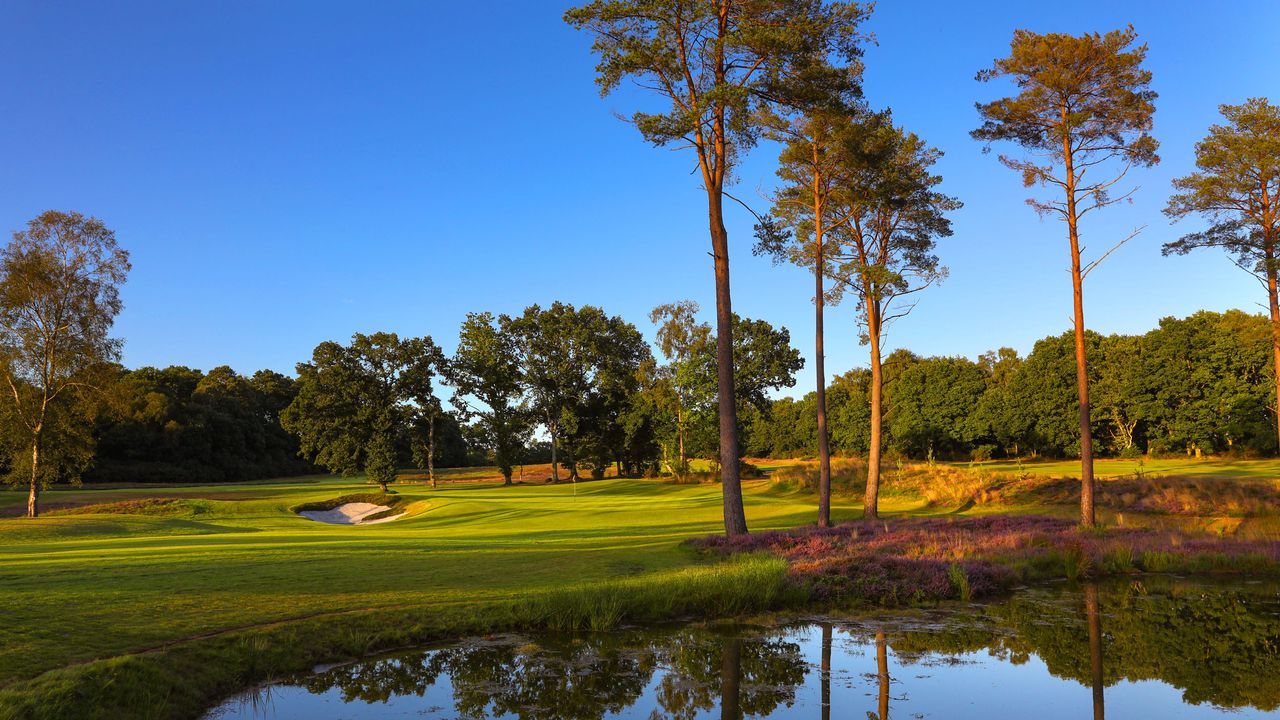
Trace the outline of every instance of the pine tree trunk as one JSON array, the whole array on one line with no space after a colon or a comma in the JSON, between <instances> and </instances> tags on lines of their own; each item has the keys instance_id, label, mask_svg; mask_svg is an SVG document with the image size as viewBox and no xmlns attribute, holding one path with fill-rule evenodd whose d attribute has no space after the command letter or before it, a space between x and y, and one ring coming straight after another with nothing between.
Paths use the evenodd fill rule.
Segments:
<instances>
[{"instance_id":1,"label":"pine tree trunk","mask_svg":"<svg viewBox=\"0 0 1280 720\"><path fill-rule=\"evenodd\" d=\"M1080 436L1081 468L1081 525L1088 527L1096 526L1094 498L1094 462L1091 432L1091 422L1085 326L1082 295L1082 278L1079 244L1075 220L1069 218L1069 231L1071 243L1074 316L1074 336L1078 398L1078 416Z\"/></svg>"},{"instance_id":2,"label":"pine tree trunk","mask_svg":"<svg viewBox=\"0 0 1280 720\"><path fill-rule=\"evenodd\" d=\"M713 250L716 290L719 438L724 521L726 535L731 537L748 533L744 510L739 468L736 399L734 380L733 336L727 232L723 223L722 200L719 194L712 192L709 196L709 216Z\"/></svg>"},{"instance_id":3,"label":"pine tree trunk","mask_svg":"<svg viewBox=\"0 0 1280 720\"><path fill-rule=\"evenodd\" d=\"M880 332L878 311L870 299L867 300L868 332L870 348L871 375L870 400L870 433L868 453L867 474L863 514L864 519L878 519L878 495L879 491L882 436L883 379L880 342Z\"/></svg>"},{"instance_id":4,"label":"pine tree trunk","mask_svg":"<svg viewBox=\"0 0 1280 720\"><path fill-rule=\"evenodd\" d=\"M1066 180L1066 218L1068 226L1071 255L1071 272L1073 289L1074 326L1081 461L1081 524L1086 527L1094 527L1096 522L1094 499L1094 469L1091 424L1083 298L1081 256L1078 232L1078 217L1076 197L1076 185L1078 178L1074 170L1072 146L1070 136L1063 136L1064 170ZM1064 122L1067 110L1063 108Z\"/></svg>"},{"instance_id":5,"label":"pine tree trunk","mask_svg":"<svg viewBox=\"0 0 1280 720\"><path fill-rule=\"evenodd\" d=\"M1280 300L1278 292L1277 272L1274 245L1274 241L1267 244L1266 269L1269 307L1272 329L1273 370L1276 386L1276 407L1278 451L1280 451Z\"/></svg>"},{"instance_id":6,"label":"pine tree trunk","mask_svg":"<svg viewBox=\"0 0 1280 720\"><path fill-rule=\"evenodd\" d=\"M818 527L831 527L831 468L825 392L824 310L825 298L824 276L825 272L823 238L822 206L820 191L821 174L815 173L814 184L814 202L815 224L814 232L815 252L814 274L815 278L815 363L816 385L816 412L819 465L819 494ZM818 162L818 147L816 142L813 146L815 168Z\"/></svg>"}]
</instances>

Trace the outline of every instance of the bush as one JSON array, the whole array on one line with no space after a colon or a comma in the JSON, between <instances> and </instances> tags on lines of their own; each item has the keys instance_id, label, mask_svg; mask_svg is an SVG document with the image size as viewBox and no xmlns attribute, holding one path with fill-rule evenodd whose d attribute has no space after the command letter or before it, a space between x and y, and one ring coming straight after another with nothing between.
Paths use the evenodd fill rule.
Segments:
<instances>
[{"instance_id":1,"label":"bush","mask_svg":"<svg viewBox=\"0 0 1280 720\"><path fill-rule=\"evenodd\" d=\"M983 462L991 460L999 449L995 444L983 444L975 447L970 451L971 460L975 462Z\"/></svg>"}]
</instances>

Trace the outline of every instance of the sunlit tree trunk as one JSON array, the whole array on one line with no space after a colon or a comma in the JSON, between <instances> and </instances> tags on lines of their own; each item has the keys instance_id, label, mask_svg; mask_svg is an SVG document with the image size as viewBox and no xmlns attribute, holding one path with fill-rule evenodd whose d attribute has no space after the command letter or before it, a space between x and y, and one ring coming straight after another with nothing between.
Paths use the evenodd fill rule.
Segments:
<instances>
[{"instance_id":1,"label":"sunlit tree trunk","mask_svg":"<svg viewBox=\"0 0 1280 720\"><path fill-rule=\"evenodd\" d=\"M725 105L717 104L711 115L710 156L703 152L702 165L709 203L709 218L715 274L716 296L719 432L724 522L727 537L748 533L743 504L738 453L737 416L734 370L732 312L727 231L723 221L723 188L729 160ZM717 7L718 20L717 37L713 39L715 87L724 86L728 71L725 49L725 39L729 31L731 0L719 0Z\"/></svg>"},{"instance_id":2,"label":"sunlit tree trunk","mask_svg":"<svg viewBox=\"0 0 1280 720\"><path fill-rule=\"evenodd\" d=\"M878 519L878 498L880 479L883 391L883 381L880 340L880 325L879 308L872 298L872 293L867 292L866 311L870 352L871 374L870 401L870 431L867 468L867 479L864 498L864 519Z\"/></svg>"},{"instance_id":3,"label":"sunlit tree trunk","mask_svg":"<svg viewBox=\"0 0 1280 720\"><path fill-rule=\"evenodd\" d=\"M39 507L38 503L40 491L39 474L38 476L40 453L40 439L41 427L37 425L33 432L30 484L27 513L27 517L36 518L39 514Z\"/></svg>"},{"instance_id":4,"label":"sunlit tree trunk","mask_svg":"<svg viewBox=\"0 0 1280 720\"><path fill-rule=\"evenodd\" d=\"M557 435L558 427L558 423L553 422L550 418L550 414L548 412L547 421L547 427L551 440L551 455L552 483L559 483L558 468L558 439Z\"/></svg>"},{"instance_id":5,"label":"sunlit tree trunk","mask_svg":"<svg viewBox=\"0 0 1280 720\"><path fill-rule=\"evenodd\" d=\"M1063 138L1065 170L1066 179L1066 216L1070 240L1074 317L1074 334L1078 399L1078 415L1080 438L1081 468L1081 525L1091 527L1097 525L1094 502L1094 463L1091 432L1091 418L1086 349L1085 323L1084 319L1081 256L1077 224L1076 181L1070 138Z\"/></svg>"},{"instance_id":6,"label":"sunlit tree trunk","mask_svg":"<svg viewBox=\"0 0 1280 720\"><path fill-rule=\"evenodd\" d=\"M710 200L710 218L713 247L716 285L719 437L724 519L726 535L733 536L748 533L744 510L739 468L736 399L734 380L732 319L727 232L723 224L722 203L719 195L711 195Z\"/></svg>"},{"instance_id":7,"label":"sunlit tree trunk","mask_svg":"<svg viewBox=\"0 0 1280 720\"><path fill-rule=\"evenodd\" d=\"M1278 297L1278 288L1275 246L1276 242L1273 237L1266 245L1267 252L1265 258L1269 309L1272 331L1273 371L1276 384L1276 402L1278 451L1280 451L1280 297Z\"/></svg>"},{"instance_id":8,"label":"sunlit tree trunk","mask_svg":"<svg viewBox=\"0 0 1280 720\"><path fill-rule=\"evenodd\" d=\"M685 443L685 437L686 431L685 426L683 404L677 406L678 455L678 469L676 473L678 477L683 477L688 468L688 461Z\"/></svg>"},{"instance_id":9,"label":"sunlit tree trunk","mask_svg":"<svg viewBox=\"0 0 1280 720\"><path fill-rule=\"evenodd\" d=\"M823 205L821 191L822 173L818 170L819 160L818 143L813 144L814 179L813 188L814 205L815 279L815 362L816 384L816 410L819 464L819 500L818 523L819 527L831 527L831 469L826 406L825 381L824 318L825 290L824 283L825 268L824 247Z\"/></svg>"},{"instance_id":10,"label":"sunlit tree trunk","mask_svg":"<svg viewBox=\"0 0 1280 720\"><path fill-rule=\"evenodd\" d=\"M427 462L430 485L433 489L437 486L436 476L434 470L434 463L435 441L434 435L435 421L435 414L434 412L429 416L428 423L428 441Z\"/></svg>"}]
</instances>

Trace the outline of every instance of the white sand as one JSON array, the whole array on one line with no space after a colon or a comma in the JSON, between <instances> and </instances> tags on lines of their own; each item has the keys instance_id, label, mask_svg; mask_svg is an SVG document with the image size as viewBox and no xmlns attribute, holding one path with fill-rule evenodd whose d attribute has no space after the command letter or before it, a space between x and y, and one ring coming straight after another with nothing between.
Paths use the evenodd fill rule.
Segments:
<instances>
[{"instance_id":1,"label":"white sand","mask_svg":"<svg viewBox=\"0 0 1280 720\"><path fill-rule=\"evenodd\" d=\"M396 520L403 516L403 513L371 520L365 518L390 509L389 507L367 503L347 503L327 511L301 511L300 515L310 520L332 524L353 525L374 524Z\"/></svg>"}]
</instances>

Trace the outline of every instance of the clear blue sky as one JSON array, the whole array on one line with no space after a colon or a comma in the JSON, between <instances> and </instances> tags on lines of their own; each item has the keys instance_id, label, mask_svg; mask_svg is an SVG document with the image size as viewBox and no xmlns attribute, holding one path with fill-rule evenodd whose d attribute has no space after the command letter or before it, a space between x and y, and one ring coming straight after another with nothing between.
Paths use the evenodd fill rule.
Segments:
<instances>
[{"instance_id":1,"label":"clear blue sky","mask_svg":"<svg viewBox=\"0 0 1280 720\"><path fill-rule=\"evenodd\" d=\"M379 330L431 335L449 351L467 310L516 312L532 302L592 303L632 320L648 334L647 309L678 298L698 299L710 320L713 288L703 199L686 153L652 149L615 116L642 101L633 90L602 100L596 92L588 38L562 25L563 3L537 0L477 4L433 2L10 2L0 5L0 228L12 231L46 208L71 209L99 216L115 229L134 262L117 331L126 339L125 364L291 370L319 341ZM883 1L869 24L879 43L867 52L867 99L947 153L940 165L947 191L966 202L940 252L953 276L892 331L889 344L925 354L974 355L1005 344L1026 353L1037 338L1068 329L1070 291L1063 229L1026 208L1019 180L967 136L977 121L973 104L1002 90L973 81L974 72L1006 52L1013 28L1079 33L1134 25L1150 47L1163 164L1139 174L1136 202L1090 217L1082 232L1093 251L1142 224L1148 230L1109 259L1087 282L1086 311L1090 326L1102 332L1142 332L1165 316L1236 307L1258 311L1259 287L1218 252L1163 259L1158 247L1190 227L1171 227L1160 213L1172 178L1192 169L1192 146L1216 117L1216 105L1262 95L1280 102L1280 3L1268 0L1205 4L1191 0L1076 2L1066 14L1050 3ZM751 257L750 216L730 209L735 310L786 326L807 356L812 348L810 281L803 272ZM828 315L828 368L834 373L866 362L849 306ZM756 198L772 184L775 148L761 146L740 169L739 195ZM813 376L806 370L797 390L808 391Z\"/></svg>"}]
</instances>

